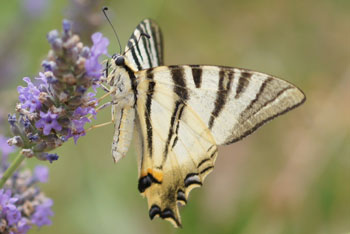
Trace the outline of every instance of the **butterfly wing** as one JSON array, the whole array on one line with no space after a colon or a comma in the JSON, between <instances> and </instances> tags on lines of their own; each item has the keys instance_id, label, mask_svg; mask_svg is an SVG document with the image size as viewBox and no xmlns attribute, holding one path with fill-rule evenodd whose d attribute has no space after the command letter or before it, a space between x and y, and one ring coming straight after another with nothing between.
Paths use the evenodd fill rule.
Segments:
<instances>
[{"instance_id":1,"label":"butterfly wing","mask_svg":"<svg viewBox=\"0 0 350 234\"><path fill-rule=\"evenodd\" d=\"M159 67L142 71L135 73L139 80L138 88L136 127L139 131L139 137L141 149L139 176L139 190L148 198L149 214L151 218L157 216L169 220L176 226L181 226L181 222L177 203L185 204L191 189L202 184L205 177L213 168L217 153L217 145L228 144L239 140L251 133L271 119L292 109L304 102L305 96L298 88L285 81L262 73L241 69L227 67L191 65L193 66L181 66Z\"/></svg>"},{"instance_id":2,"label":"butterfly wing","mask_svg":"<svg viewBox=\"0 0 350 234\"><path fill-rule=\"evenodd\" d=\"M164 64L163 55L163 39L162 34L160 28L153 20L149 19L145 19L140 22L131 36L125 49L125 51L129 51L125 55L127 58L127 60L134 70L141 70L150 68L160 66ZM150 36L149 39L144 36L140 38L141 32ZM139 38L140 40L138 44Z\"/></svg>"}]
</instances>

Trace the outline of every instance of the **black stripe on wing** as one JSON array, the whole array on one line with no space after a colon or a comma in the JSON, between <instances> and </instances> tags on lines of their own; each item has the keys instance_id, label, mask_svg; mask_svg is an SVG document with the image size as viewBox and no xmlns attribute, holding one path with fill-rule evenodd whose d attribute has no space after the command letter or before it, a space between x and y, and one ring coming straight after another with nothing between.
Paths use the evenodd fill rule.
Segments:
<instances>
[{"instance_id":1,"label":"black stripe on wing","mask_svg":"<svg viewBox=\"0 0 350 234\"><path fill-rule=\"evenodd\" d=\"M225 106L226 102L227 102L227 98L231 90L233 75L234 74L232 69L227 69L221 68L219 72L219 80L217 94L213 111L212 111L210 119L208 125L210 130L213 127L215 118L218 117L218 116Z\"/></svg>"},{"instance_id":2,"label":"black stripe on wing","mask_svg":"<svg viewBox=\"0 0 350 234\"><path fill-rule=\"evenodd\" d=\"M176 100L175 106L170 122L170 128L168 134L168 138L165 146L163 163L164 162L165 162L168 154L170 143L173 142L172 145L172 149L176 145L179 126L179 123L185 106L184 102L185 102L189 99L189 95L186 89L185 89L181 87L186 87L184 70L183 67L175 66L170 66L169 68L171 72L171 76L174 83L174 93L176 93L178 97L178 100Z\"/></svg>"},{"instance_id":3,"label":"black stripe on wing","mask_svg":"<svg viewBox=\"0 0 350 234\"><path fill-rule=\"evenodd\" d=\"M153 129L151 123L150 116L152 103L152 99L154 92L155 86L155 82L151 82L153 81L149 82L149 85L147 93L146 106L145 115L144 113L147 131L147 145L150 157L152 157L153 149ZM153 76L152 69L149 69L147 72L147 78L151 80L153 80Z\"/></svg>"}]
</instances>

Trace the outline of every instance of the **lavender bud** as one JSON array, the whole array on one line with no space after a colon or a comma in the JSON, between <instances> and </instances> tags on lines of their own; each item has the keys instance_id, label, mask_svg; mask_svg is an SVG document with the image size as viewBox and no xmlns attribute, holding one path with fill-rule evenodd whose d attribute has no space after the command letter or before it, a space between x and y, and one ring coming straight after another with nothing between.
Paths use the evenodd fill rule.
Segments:
<instances>
[{"instance_id":1,"label":"lavender bud","mask_svg":"<svg viewBox=\"0 0 350 234\"><path fill-rule=\"evenodd\" d=\"M41 142L38 144L37 144L33 147L33 151L36 152L42 152L46 150L47 148L47 144L43 141Z\"/></svg>"},{"instance_id":2,"label":"lavender bud","mask_svg":"<svg viewBox=\"0 0 350 234\"><path fill-rule=\"evenodd\" d=\"M65 136L60 137L60 140L63 142L67 141L68 139L67 137L63 137L69 135L70 131L70 129L68 128L62 128L61 133ZM63 126L67 125L65 126L67 126L70 124L62 123Z\"/></svg>"},{"instance_id":3,"label":"lavender bud","mask_svg":"<svg viewBox=\"0 0 350 234\"><path fill-rule=\"evenodd\" d=\"M23 147L24 145L22 138L18 136L16 136L11 138L7 141L7 143L10 147L11 146Z\"/></svg>"},{"instance_id":4,"label":"lavender bud","mask_svg":"<svg viewBox=\"0 0 350 234\"><path fill-rule=\"evenodd\" d=\"M86 58L86 59L90 57L90 49L89 48L85 46L82 50L81 55L82 57Z\"/></svg>"},{"instance_id":5,"label":"lavender bud","mask_svg":"<svg viewBox=\"0 0 350 234\"><path fill-rule=\"evenodd\" d=\"M47 93L43 92L42 91L39 95L39 96L38 100L42 103L45 103L47 100L49 96Z\"/></svg>"},{"instance_id":6,"label":"lavender bud","mask_svg":"<svg viewBox=\"0 0 350 234\"><path fill-rule=\"evenodd\" d=\"M78 96L77 96L73 98L72 98L69 103L69 106L72 107L76 107L80 106L83 102L82 98Z\"/></svg>"},{"instance_id":7,"label":"lavender bud","mask_svg":"<svg viewBox=\"0 0 350 234\"><path fill-rule=\"evenodd\" d=\"M63 78L63 82L64 82L70 85L75 85L77 81L75 76L72 75L74 74L69 73L68 74L64 74L62 78Z\"/></svg>"},{"instance_id":8,"label":"lavender bud","mask_svg":"<svg viewBox=\"0 0 350 234\"><path fill-rule=\"evenodd\" d=\"M42 63L42 67L43 67L45 72L49 71L53 71L56 67L56 66L55 62L51 61L44 60Z\"/></svg>"},{"instance_id":9,"label":"lavender bud","mask_svg":"<svg viewBox=\"0 0 350 234\"><path fill-rule=\"evenodd\" d=\"M62 24L63 26L64 33L69 34L67 33L71 30L72 26L72 23L68 20L64 19Z\"/></svg>"},{"instance_id":10,"label":"lavender bud","mask_svg":"<svg viewBox=\"0 0 350 234\"><path fill-rule=\"evenodd\" d=\"M14 125L16 122L17 121L16 116L15 114L11 115L12 114L8 114L8 123L9 121L10 125Z\"/></svg>"},{"instance_id":11,"label":"lavender bud","mask_svg":"<svg viewBox=\"0 0 350 234\"><path fill-rule=\"evenodd\" d=\"M47 154L46 158L48 158L46 159L50 161L51 164L54 160L55 161L58 160L59 156L56 154Z\"/></svg>"},{"instance_id":12,"label":"lavender bud","mask_svg":"<svg viewBox=\"0 0 350 234\"><path fill-rule=\"evenodd\" d=\"M74 47L71 52L72 52L72 57L73 61L77 61L79 57L79 49L76 47Z\"/></svg>"},{"instance_id":13,"label":"lavender bud","mask_svg":"<svg viewBox=\"0 0 350 234\"><path fill-rule=\"evenodd\" d=\"M17 123L13 123L10 128L11 131L14 136L21 135L22 135L22 132L20 128Z\"/></svg>"},{"instance_id":14,"label":"lavender bud","mask_svg":"<svg viewBox=\"0 0 350 234\"><path fill-rule=\"evenodd\" d=\"M78 48L79 53L80 53L84 46L82 42L78 42L76 46L77 50Z\"/></svg>"},{"instance_id":15,"label":"lavender bud","mask_svg":"<svg viewBox=\"0 0 350 234\"><path fill-rule=\"evenodd\" d=\"M69 95L67 93L63 92L61 92L58 97L59 101L63 103L67 102L69 97Z\"/></svg>"},{"instance_id":16,"label":"lavender bud","mask_svg":"<svg viewBox=\"0 0 350 234\"><path fill-rule=\"evenodd\" d=\"M56 154L50 154L45 152L43 153L37 154L36 157L40 160L46 161L46 160L50 161L51 164L54 161L58 160L59 156Z\"/></svg>"},{"instance_id":17,"label":"lavender bud","mask_svg":"<svg viewBox=\"0 0 350 234\"><path fill-rule=\"evenodd\" d=\"M32 113L27 110L22 108L21 104L17 104L16 107L16 111L25 116L31 121L35 119L37 117L37 113Z\"/></svg>"},{"instance_id":18,"label":"lavender bud","mask_svg":"<svg viewBox=\"0 0 350 234\"><path fill-rule=\"evenodd\" d=\"M70 49L76 46L76 45L80 40L79 36L77 35L72 35L74 36L70 37L68 41L64 43L63 47L67 49Z\"/></svg>"},{"instance_id":19,"label":"lavender bud","mask_svg":"<svg viewBox=\"0 0 350 234\"><path fill-rule=\"evenodd\" d=\"M78 72L79 74L83 72L85 68L85 63L86 59L83 57L79 57L76 63L76 68L77 66Z\"/></svg>"},{"instance_id":20,"label":"lavender bud","mask_svg":"<svg viewBox=\"0 0 350 234\"><path fill-rule=\"evenodd\" d=\"M32 149L22 149L21 154L23 154L25 157L30 158L34 156L35 155Z\"/></svg>"},{"instance_id":21,"label":"lavender bud","mask_svg":"<svg viewBox=\"0 0 350 234\"><path fill-rule=\"evenodd\" d=\"M53 76L47 76L47 81L49 84L53 84L58 82L58 80Z\"/></svg>"},{"instance_id":22,"label":"lavender bud","mask_svg":"<svg viewBox=\"0 0 350 234\"><path fill-rule=\"evenodd\" d=\"M34 142L38 141L39 137L40 136L36 133L37 134L30 133L27 135L28 139L32 142Z\"/></svg>"},{"instance_id":23,"label":"lavender bud","mask_svg":"<svg viewBox=\"0 0 350 234\"><path fill-rule=\"evenodd\" d=\"M79 94L83 94L88 90L83 86L79 86L76 88L76 92L81 93Z\"/></svg>"},{"instance_id":24,"label":"lavender bud","mask_svg":"<svg viewBox=\"0 0 350 234\"><path fill-rule=\"evenodd\" d=\"M7 226L7 223L5 219L1 219L0 222L0 233L4 233L5 230Z\"/></svg>"},{"instance_id":25,"label":"lavender bud","mask_svg":"<svg viewBox=\"0 0 350 234\"><path fill-rule=\"evenodd\" d=\"M56 51L60 51L62 49L63 45L63 43L61 39L59 38L58 38L54 40L52 44L51 42L52 48Z\"/></svg>"},{"instance_id":26,"label":"lavender bud","mask_svg":"<svg viewBox=\"0 0 350 234\"><path fill-rule=\"evenodd\" d=\"M47 34L47 38L50 44L53 44L55 40L59 37L59 32L57 30L53 30L51 31Z\"/></svg>"},{"instance_id":27,"label":"lavender bud","mask_svg":"<svg viewBox=\"0 0 350 234\"><path fill-rule=\"evenodd\" d=\"M26 130L27 130L31 129L31 125L32 126L29 120L28 119L24 119L23 121L23 125L25 129Z\"/></svg>"}]
</instances>

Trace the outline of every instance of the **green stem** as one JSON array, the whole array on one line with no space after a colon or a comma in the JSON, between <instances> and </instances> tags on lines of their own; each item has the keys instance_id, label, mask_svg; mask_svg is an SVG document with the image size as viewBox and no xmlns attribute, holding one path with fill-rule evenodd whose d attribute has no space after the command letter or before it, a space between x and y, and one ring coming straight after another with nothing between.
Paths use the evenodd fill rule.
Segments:
<instances>
[{"instance_id":1,"label":"green stem","mask_svg":"<svg viewBox=\"0 0 350 234\"><path fill-rule=\"evenodd\" d=\"M25 158L25 157L20 151L19 153L15 159L9 167L5 172L0 180L0 189L2 188L5 183L12 175L16 170Z\"/></svg>"}]
</instances>

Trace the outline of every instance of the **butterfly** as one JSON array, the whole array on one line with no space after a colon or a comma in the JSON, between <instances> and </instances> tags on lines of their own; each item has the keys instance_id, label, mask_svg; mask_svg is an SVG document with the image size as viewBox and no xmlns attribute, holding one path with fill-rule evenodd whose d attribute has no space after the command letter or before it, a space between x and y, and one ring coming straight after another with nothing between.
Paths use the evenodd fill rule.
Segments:
<instances>
[{"instance_id":1,"label":"butterfly","mask_svg":"<svg viewBox=\"0 0 350 234\"><path fill-rule=\"evenodd\" d=\"M112 119L115 127L112 148L113 159L117 162L126 155L131 141L135 138L138 151L139 172L138 191L147 198L150 218L158 217L168 220L176 227L181 227L181 221L178 206L186 204L191 190L202 185L206 176L213 170L218 153L218 146L230 144L240 140L253 132L268 121L302 104L305 100L305 96L301 90L286 81L266 74L245 69L223 66L195 65L182 65L164 66L163 49L163 38L160 28L153 20L145 19L136 28L130 38L123 54L114 54L109 62L105 83L109 86L112 99Z\"/></svg>"}]
</instances>

